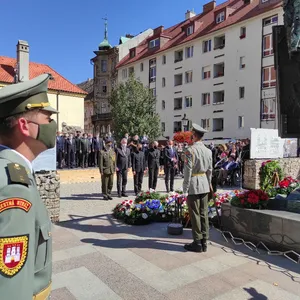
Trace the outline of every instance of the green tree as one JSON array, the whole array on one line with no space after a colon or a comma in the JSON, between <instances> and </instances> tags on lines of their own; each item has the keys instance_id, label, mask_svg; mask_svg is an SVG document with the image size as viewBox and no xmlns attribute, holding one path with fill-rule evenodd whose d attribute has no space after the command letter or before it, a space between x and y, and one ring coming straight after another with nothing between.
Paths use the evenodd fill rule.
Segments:
<instances>
[{"instance_id":1,"label":"green tree","mask_svg":"<svg viewBox=\"0 0 300 300\"><path fill-rule=\"evenodd\" d=\"M161 135L160 123L160 119L155 109L156 105L156 99L148 87L144 87L142 83L131 75L129 79L125 82L120 84L113 89L110 99L111 110L114 126L114 135L118 141L127 133L132 136L136 134L140 136L146 134L150 139L154 139Z\"/></svg>"}]
</instances>

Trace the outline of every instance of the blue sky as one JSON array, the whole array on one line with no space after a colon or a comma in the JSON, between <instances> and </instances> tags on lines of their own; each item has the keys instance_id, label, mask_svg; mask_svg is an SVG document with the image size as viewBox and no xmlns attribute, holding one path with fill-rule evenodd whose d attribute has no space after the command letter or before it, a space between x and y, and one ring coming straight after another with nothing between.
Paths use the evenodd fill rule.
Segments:
<instances>
[{"instance_id":1,"label":"blue sky","mask_svg":"<svg viewBox=\"0 0 300 300\"><path fill-rule=\"evenodd\" d=\"M0 55L16 57L16 44L19 39L28 40L30 47L30 61L47 64L74 83L78 83L92 77L92 66L89 60L94 56L93 51L97 49L99 43L103 40L104 30L104 21L101 19L107 15L109 24L108 31L109 40L112 45L118 44L119 37L127 33L136 34L144 30L162 25L168 27L183 20L186 10L194 9L196 13L201 13L203 4L210 1L194 0L185 1L181 0L153 0L149 1L137 0L126 1L122 0L54 0L50 1L34 0L1 0L1 11L0 24L2 29L0 41Z\"/></svg>"}]
</instances>

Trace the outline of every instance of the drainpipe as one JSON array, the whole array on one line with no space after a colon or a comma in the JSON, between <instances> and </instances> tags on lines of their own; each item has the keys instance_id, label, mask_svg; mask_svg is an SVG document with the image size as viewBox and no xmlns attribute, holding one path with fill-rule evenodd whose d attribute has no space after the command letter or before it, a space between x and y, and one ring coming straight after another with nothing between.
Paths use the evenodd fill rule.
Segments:
<instances>
[{"instance_id":1,"label":"drainpipe","mask_svg":"<svg viewBox=\"0 0 300 300\"><path fill-rule=\"evenodd\" d=\"M61 92L57 91L56 98L56 108L59 113L59 98L60 93ZM57 130L59 130L59 114L58 112L57 115Z\"/></svg>"}]
</instances>

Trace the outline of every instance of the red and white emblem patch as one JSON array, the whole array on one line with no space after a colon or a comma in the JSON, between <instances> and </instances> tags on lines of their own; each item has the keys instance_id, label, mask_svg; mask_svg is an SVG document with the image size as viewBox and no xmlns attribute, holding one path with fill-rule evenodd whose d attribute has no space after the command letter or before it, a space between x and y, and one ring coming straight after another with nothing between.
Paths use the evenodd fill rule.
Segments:
<instances>
[{"instance_id":1,"label":"red and white emblem patch","mask_svg":"<svg viewBox=\"0 0 300 300\"><path fill-rule=\"evenodd\" d=\"M0 263L0 271L4 276L8 277L12 277L18 273L22 268L25 264L28 256L28 251L29 235L22 235L24 236L4 237L0 238L0 254L1 258Z\"/></svg>"}]
</instances>

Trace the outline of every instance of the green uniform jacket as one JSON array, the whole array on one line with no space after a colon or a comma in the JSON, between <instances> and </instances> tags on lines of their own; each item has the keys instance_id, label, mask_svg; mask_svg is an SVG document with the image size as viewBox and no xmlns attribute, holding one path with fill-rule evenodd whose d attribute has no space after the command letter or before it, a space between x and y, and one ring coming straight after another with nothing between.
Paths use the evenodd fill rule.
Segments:
<instances>
[{"instance_id":1,"label":"green uniform jacket","mask_svg":"<svg viewBox=\"0 0 300 300\"><path fill-rule=\"evenodd\" d=\"M99 165L100 173L106 175L110 175L115 173L116 169L116 156L115 152L112 148L107 151L108 150L101 150L99 154Z\"/></svg>"},{"instance_id":2,"label":"green uniform jacket","mask_svg":"<svg viewBox=\"0 0 300 300\"><path fill-rule=\"evenodd\" d=\"M52 251L51 222L49 218L47 210L41 199L32 174L25 160L11 149L1 149L0 152L0 258L0 298L10 300L32 300L34 295L49 287L51 282L52 268Z\"/></svg>"},{"instance_id":3,"label":"green uniform jacket","mask_svg":"<svg viewBox=\"0 0 300 300\"><path fill-rule=\"evenodd\" d=\"M197 142L185 151L184 174L183 189L183 193L187 193L190 195L195 195L207 193L210 191L210 187L212 175L212 151L205 146L202 142Z\"/></svg>"}]
</instances>

